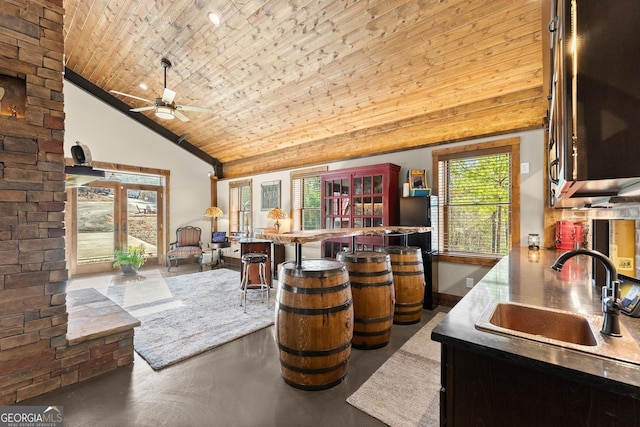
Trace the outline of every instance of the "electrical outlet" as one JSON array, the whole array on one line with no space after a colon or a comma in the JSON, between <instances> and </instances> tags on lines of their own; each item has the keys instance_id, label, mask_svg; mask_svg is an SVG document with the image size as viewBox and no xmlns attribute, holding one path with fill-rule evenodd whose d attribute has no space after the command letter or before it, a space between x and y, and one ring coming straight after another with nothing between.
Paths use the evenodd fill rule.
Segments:
<instances>
[{"instance_id":1,"label":"electrical outlet","mask_svg":"<svg viewBox=\"0 0 640 427\"><path fill-rule=\"evenodd\" d=\"M472 288L474 286L474 282L473 278L467 277L466 280L466 287L468 288Z\"/></svg>"}]
</instances>

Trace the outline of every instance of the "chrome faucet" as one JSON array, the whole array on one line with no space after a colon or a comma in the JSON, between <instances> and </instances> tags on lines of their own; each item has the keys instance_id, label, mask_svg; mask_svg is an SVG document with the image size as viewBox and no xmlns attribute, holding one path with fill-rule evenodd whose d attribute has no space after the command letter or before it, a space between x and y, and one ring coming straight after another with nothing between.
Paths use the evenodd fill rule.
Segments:
<instances>
[{"instance_id":1,"label":"chrome faucet","mask_svg":"<svg viewBox=\"0 0 640 427\"><path fill-rule=\"evenodd\" d=\"M620 294L618 277L616 268L612 261L606 256L598 251L585 249L576 249L564 253L558 257L551 267L554 271L561 271L566 261L571 258L578 255L587 255L597 259L603 264L606 274L606 283L602 290L602 300L603 324L600 332L605 335L616 337L621 337L619 318L621 306Z\"/></svg>"}]
</instances>

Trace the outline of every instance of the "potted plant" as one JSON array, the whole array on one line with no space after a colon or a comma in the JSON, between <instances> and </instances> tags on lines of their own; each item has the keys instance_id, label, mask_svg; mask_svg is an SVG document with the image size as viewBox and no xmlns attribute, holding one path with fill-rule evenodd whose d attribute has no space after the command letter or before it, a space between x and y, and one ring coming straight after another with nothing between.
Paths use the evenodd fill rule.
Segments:
<instances>
[{"instance_id":1,"label":"potted plant","mask_svg":"<svg viewBox=\"0 0 640 427\"><path fill-rule=\"evenodd\" d=\"M136 274L138 270L144 263L146 260L144 243L137 246L129 246L127 250L122 250L116 249L114 252L114 262L113 266L117 268L119 265L124 275L132 274Z\"/></svg>"}]
</instances>

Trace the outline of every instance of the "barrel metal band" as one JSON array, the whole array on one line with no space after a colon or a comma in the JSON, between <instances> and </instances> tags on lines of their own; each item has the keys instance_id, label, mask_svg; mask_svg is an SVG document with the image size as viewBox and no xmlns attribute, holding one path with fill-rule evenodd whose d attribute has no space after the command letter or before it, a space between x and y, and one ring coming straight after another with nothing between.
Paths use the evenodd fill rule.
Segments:
<instances>
[{"instance_id":1,"label":"barrel metal band","mask_svg":"<svg viewBox=\"0 0 640 427\"><path fill-rule=\"evenodd\" d=\"M325 278L343 275L346 271L346 267L342 264L336 261L326 267L326 269L316 270L293 268L289 268L291 263L285 263L286 267L282 268L283 274L287 276L299 278Z\"/></svg>"},{"instance_id":2,"label":"barrel metal band","mask_svg":"<svg viewBox=\"0 0 640 427\"><path fill-rule=\"evenodd\" d=\"M320 368L304 368L292 365L285 362L281 357L280 360L281 366L292 371L297 372L308 374L321 374L328 373L342 368L349 362L349 356L342 361L336 365Z\"/></svg>"},{"instance_id":3,"label":"barrel metal band","mask_svg":"<svg viewBox=\"0 0 640 427\"><path fill-rule=\"evenodd\" d=\"M402 303L396 302L395 305L397 307L418 307L418 306L422 307L423 303L423 301L419 301L421 302L409 303Z\"/></svg>"},{"instance_id":4,"label":"barrel metal band","mask_svg":"<svg viewBox=\"0 0 640 427\"><path fill-rule=\"evenodd\" d=\"M321 294L339 292L349 287L350 283L347 281L335 286L327 287L322 287L308 288L292 286L285 283L281 283L280 286L283 290L293 293L298 294Z\"/></svg>"},{"instance_id":5,"label":"barrel metal band","mask_svg":"<svg viewBox=\"0 0 640 427\"><path fill-rule=\"evenodd\" d=\"M365 283L355 282L351 281L351 287L354 288L368 288L379 287L388 286L394 283L391 279L390 281L371 283Z\"/></svg>"},{"instance_id":6,"label":"barrel metal band","mask_svg":"<svg viewBox=\"0 0 640 427\"><path fill-rule=\"evenodd\" d=\"M394 317L391 315L388 316L375 318L354 318L354 322L355 322L363 324L367 324L378 323L388 321L392 319Z\"/></svg>"},{"instance_id":7,"label":"barrel metal band","mask_svg":"<svg viewBox=\"0 0 640 427\"><path fill-rule=\"evenodd\" d=\"M422 270L410 271L406 272L402 271L395 271L394 269L393 274L395 276L407 276L420 275L424 275L424 271Z\"/></svg>"},{"instance_id":8,"label":"barrel metal band","mask_svg":"<svg viewBox=\"0 0 640 427\"><path fill-rule=\"evenodd\" d=\"M420 265L424 263L420 260L416 261L410 261L392 262L391 265L394 266L405 266Z\"/></svg>"},{"instance_id":9,"label":"barrel metal band","mask_svg":"<svg viewBox=\"0 0 640 427\"><path fill-rule=\"evenodd\" d=\"M385 335L391 332L391 328L389 328L384 330L372 332L354 331L354 336L366 337L370 337L377 336Z\"/></svg>"},{"instance_id":10,"label":"barrel metal band","mask_svg":"<svg viewBox=\"0 0 640 427\"><path fill-rule=\"evenodd\" d=\"M339 253L336 258L340 261L346 263L371 264L380 264L390 262L390 255L388 254L380 253L380 256L366 257L359 257L341 256Z\"/></svg>"},{"instance_id":11,"label":"barrel metal band","mask_svg":"<svg viewBox=\"0 0 640 427\"><path fill-rule=\"evenodd\" d=\"M374 277L386 275L391 274L391 270L383 270L381 271L367 272L349 271L349 276L352 277Z\"/></svg>"},{"instance_id":12,"label":"barrel metal band","mask_svg":"<svg viewBox=\"0 0 640 427\"><path fill-rule=\"evenodd\" d=\"M279 342L278 344L279 349L289 354L302 357L325 357L325 356L337 354L347 349L351 346L351 339L349 341L338 347L332 349L320 350L303 350L291 348L286 346Z\"/></svg>"},{"instance_id":13,"label":"barrel metal band","mask_svg":"<svg viewBox=\"0 0 640 427\"><path fill-rule=\"evenodd\" d=\"M284 376L282 377L285 383L295 388L307 391L319 391L328 389L333 387L337 385L343 381L346 375L346 369L345 372L337 379L328 383L325 383L317 385L312 385L300 384L288 379Z\"/></svg>"},{"instance_id":14,"label":"barrel metal band","mask_svg":"<svg viewBox=\"0 0 640 427\"><path fill-rule=\"evenodd\" d=\"M321 315L337 313L343 311L347 310L351 307L352 303L352 298L342 304L335 306L323 308L300 308L287 306L281 303L278 303L278 309L288 313L298 314L305 315Z\"/></svg>"}]
</instances>

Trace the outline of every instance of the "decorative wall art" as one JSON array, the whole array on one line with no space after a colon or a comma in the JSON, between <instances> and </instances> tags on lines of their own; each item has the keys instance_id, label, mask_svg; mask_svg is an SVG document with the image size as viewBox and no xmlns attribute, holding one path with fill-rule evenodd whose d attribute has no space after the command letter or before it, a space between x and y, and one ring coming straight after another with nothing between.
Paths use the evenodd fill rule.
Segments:
<instances>
[{"instance_id":1,"label":"decorative wall art","mask_svg":"<svg viewBox=\"0 0 640 427\"><path fill-rule=\"evenodd\" d=\"M272 181L261 183L261 211L268 211L274 208L280 207L280 180Z\"/></svg>"},{"instance_id":2,"label":"decorative wall art","mask_svg":"<svg viewBox=\"0 0 640 427\"><path fill-rule=\"evenodd\" d=\"M15 118L25 118L26 94L26 79L4 75L0 74L0 116Z\"/></svg>"}]
</instances>

